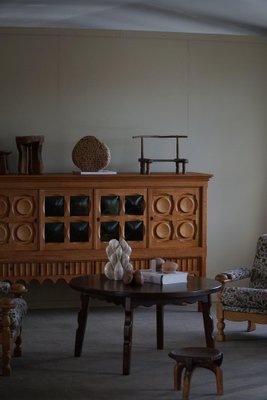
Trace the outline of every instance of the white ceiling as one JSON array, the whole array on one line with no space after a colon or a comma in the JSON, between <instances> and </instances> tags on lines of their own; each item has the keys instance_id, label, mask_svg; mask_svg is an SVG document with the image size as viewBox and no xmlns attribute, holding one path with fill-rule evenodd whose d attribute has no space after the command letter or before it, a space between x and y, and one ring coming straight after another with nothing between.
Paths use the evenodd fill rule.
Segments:
<instances>
[{"instance_id":1,"label":"white ceiling","mask_svg":"<svg viewBox=\"0 0 267 400\"><path fill-rule=\"evenodd\" d=\"M0 0L0 27L68 28L91 29L128 30L171 32L196 33L233 34L267 36L267 0L6 0Z\"/></svg>"}]
</instances>

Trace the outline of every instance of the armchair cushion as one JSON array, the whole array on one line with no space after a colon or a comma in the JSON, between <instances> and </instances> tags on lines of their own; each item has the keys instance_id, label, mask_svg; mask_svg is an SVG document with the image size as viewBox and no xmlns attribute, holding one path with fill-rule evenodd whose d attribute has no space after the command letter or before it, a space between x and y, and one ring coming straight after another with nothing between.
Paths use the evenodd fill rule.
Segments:
<instances>
[{"instance_id":1,"label":"armchair cushion","mask_svg":"<svg viewBox=\"0 0 267 400\"><path fill-rule=\"evenodd\" d=\"M262 289L235 287L224 287L221 296L221 300L223 304L224 309L226 310L239 312L267 314L267 289Z\"/></svg>"}]
</instances>

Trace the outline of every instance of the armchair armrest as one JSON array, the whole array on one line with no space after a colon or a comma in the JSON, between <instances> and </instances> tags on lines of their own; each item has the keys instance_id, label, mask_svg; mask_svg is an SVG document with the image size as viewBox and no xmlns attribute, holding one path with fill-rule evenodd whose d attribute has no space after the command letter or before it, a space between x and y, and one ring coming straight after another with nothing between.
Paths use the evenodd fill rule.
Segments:
<instances>
[{"instance_id":1,"label":"armchair armrest","mask_svg":"<svg viewBox=\"0 0 267 400\"><path fill-rule=\"evenodd\" d=\"M0 281L0 293L8 294L7 293L9 292L11 285L9 282L5 281Z\"/></svg>"},{"instance_id":2,"label":"armchair armrest","mask_svg":"<svg viewBox=\"0 0 267 400\"><path fill-rule=\"evenodd\" d=\"M0 293L2 293L5 295L12 294L16 297L20 297L22 294L27 293L27 289L26 288L23 284L17 283L12 284L7 281L0 281Z\"/></svg>"},{"instance_id":3,"label":"armchair armrest","mask_svg":"<svg viewBox=\"0 0 267 400\"><path fill-rule=\"evenodd\" d=\"M215 279L224 284L228 282L236 281L244 279L249 278L251 274L251 269L247 267L240 267L238 268L226 270L223 272L217 275L216 275Z\"/></svg>"},{"instance_id":4,"label":"armchair armrest","mask_svg":"<svg viewBox=\"0 0 267 400\"><path fill-rule=\"evenodd\" d=\"M28 291L24 285L19 283L14 283L16 284L13 284L9 290L9 293L12 293L17 296L15 297L19 297L23 294L28 292L26 291Z\"/></svg>"}]
</instances>

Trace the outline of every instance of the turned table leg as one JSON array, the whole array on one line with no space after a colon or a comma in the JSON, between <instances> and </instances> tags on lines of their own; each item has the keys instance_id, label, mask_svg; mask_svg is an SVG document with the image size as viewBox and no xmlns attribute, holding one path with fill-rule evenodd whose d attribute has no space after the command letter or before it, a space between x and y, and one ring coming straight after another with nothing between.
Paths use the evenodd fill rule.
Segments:
<instances>
[{"instance_id":1,"label":"turned table leg","mask_svg":"<svg viewBox=\"0 0 267 400\"><path fill-rule=\"evenodd\" d=\"M78 327L76 331L75 348L75 354L74 352L75 357L79 357L81 356L84 337L86 327L88 311L89 297L88 295L82 294L81 295L81 307L78 316Z\"/></svg>"},{"instance_id":2,"label":"turned table leg","mask_svg":"<svg viewBox=\"0 0 267 400\"><path fill-rule=\"evenodd\" d=\"M161 350L164 346L164 310L163 305L156 305L156 311L157 329L157 349Z\"/></svg>"},{"instance_id":3,"label":"turned table leg","mask_svg":"<svg viewBox=\"0 0 267 400\"><path fill-rule=\"evenodd\" d=\"M123 355L123 375L130 375L131 357L132 342L133 320L133 310L131 304L131 299L126 297L125 302L125 315L124 330L124 334Z\"/></svg>"},{"instance_id":4,"label":"turned table leg","mask_svg":"<svg viewBox=\"0 0 267 400\"><path fill-rule=\"evenodd\" d=\"M215 346L213 334L213 321L212 317L210 313L211 303L211 299L209 294L207 297L207 301L205 301L201 302L202 311L203 319L204 324L205 336L207 347L214 348Z\"/></svg>"}]
</instances>

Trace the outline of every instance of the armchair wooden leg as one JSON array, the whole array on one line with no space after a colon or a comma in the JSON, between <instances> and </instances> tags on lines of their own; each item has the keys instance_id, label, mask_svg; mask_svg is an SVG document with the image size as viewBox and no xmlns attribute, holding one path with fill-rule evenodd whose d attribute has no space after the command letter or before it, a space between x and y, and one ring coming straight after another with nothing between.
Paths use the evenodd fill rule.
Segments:
<instances>
[{"instance_id":1,"label":"armchair wooden leg","mask_svg":"<svg viewBox=\"0 0 267 400\"><path fill-rule=\"evenodd\" d=\"M7 310L3 310L2 313L3 313L2 320L3 325L2 336L2 362L3 360L2 372L3 376L10 376L11 374L11 346L12 346L11 342L10 321L9 315Z\"/></svg>"},{"instance_id":2,"label":"armchair wooden leg","mask_svg":"<svg viewBox=\"0 0 267 400\"><path fill-rule=\"evenodd\" d=\"M221 342L225 340L224 327L225 329L224 317L223 306L221 302L219 300L216 304L217 325L217 329L218 331L216 337L216 341L217 341Z\"/></svg>"},{"instance_id":3,"label":"armchair wooden leg","mask_svg":"<svg viewBox=\"0 0 267 400\"><path fill-rule=\"evenodd\" d=\"M256 330L256 326L255 322L249 321L248 320L247 332L251 332L255 330Z\"/></svg>"},{"instance_id":4,"label":"armchair wooden leg","mask_svg":"<svg viewBox=\"0 0 267 400\"><path fill-rule=\"evenodd\" d=\"M3 347L3 354L2 359L3 363L2 370L2 375L5 376L10 376L11 374L11 350Z\"/></svg>"},{"instance_id":5,"label":"armchair wooden leg","mask_svg":"<svg viewBox=\"0 0 267 400\"><path fill-rule=\"evenodd\" d=\"M19 333L19 334L16 339L15 341L14 356L17 357L21 357L22 353L21 346L22 341L21 334L21 329Z\"/></svg>"}]
</instances>

